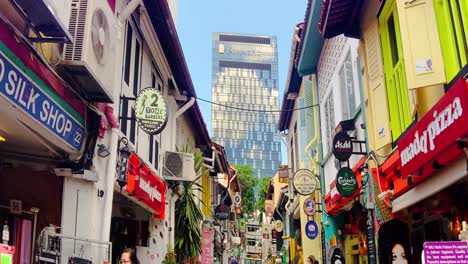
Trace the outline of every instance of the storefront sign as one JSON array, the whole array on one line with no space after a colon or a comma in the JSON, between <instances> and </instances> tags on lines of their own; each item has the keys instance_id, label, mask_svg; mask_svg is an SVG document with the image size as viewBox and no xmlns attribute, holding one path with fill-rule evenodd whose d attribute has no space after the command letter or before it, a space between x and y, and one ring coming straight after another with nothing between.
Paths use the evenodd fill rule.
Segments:
<instances>
[{"instance_id":1,"label":"storefront sign","mask_svg":"<svg viewBox=\"0 0 468 264\"><path fill-rule=\"evenodd\" d=\"M288 183L289 181L289 169L287 168L282 168L278 170L278 182L281 183Z\"/></svg>"},{"instance_id":2,"label":"storefront sign","mask_svg":"<svg viewBox=\"0 0 468 264\"><path fill-rule=\"evenodd\" d=\"M239 192L236 192L234 195L234 203L236 207L239 207L241 204L241 196Z\"/></svg>"},{"instance_id":3,"label":"storefront sign","mask_svg":"<svg viewBox=\"0 0 468 264\"><path fill-rule=\"evenodd\" d=\"M464 241L443 241L439 242L425 242L423 248L424 246L424 258L426 264L452 263L468 263L468 242Z\"/></svg>"},{"instance_id":4,"label":"storefront sign","mask_svg":"<svg viewBox=\"0 0 468 264\"><path fill-rule=\"evenodd\" d=\"M215 217L220 220L225 220L229 218L230 213L230 209L227 205L223 204L219 204L215 209Z\"/></svg>"},{"instance_id":5,"label":"storefront sign","mask_svg":"<svg viewBox=\"0 0 468 264\"><path fill-rule=\"evenodd\" d=\"M282 232L283 228L283 224L281 220L276 220L274 223L274 229L278 232Z\"/></svg>"},{"instance_id":6,"label":"storefront sign","mask_svg":"<svg viewBox=\"0 0 468 264\"><path fill-rule=\"evenodd\" d=\"M205 230L203 231L202 232L202 239L201 254L201 258L200 260L202 264L211 264L212 262L212 232L209 230Z\"/></svg>"},{"instance_id":7,"label":"storefront sign","mask_svg":"<svg viewBox=\"0 0 468 264\"><path fill-rule=\"evenodd\" d=\"M332 151L336 159L340 160L341 161L346 161L351 157L353 150L353 144L350 136L345 132L339 132L334 136L333 140Z\"/></svg>"},{"instance_id":8,"label":"storefront sign","mask_svg":"<svg viewBox=\"0 0 468 264\"><path fill-rule=\"evenodd\" d=\"M316 208L316 202L309 197L305 199L303 206L304 211L306 215L311 216L315 214Z\"/></svg>"},{"instance_id":9,"label":"storefront sign","mask_svg":"<svg viewBox=\"0 0 468 264\"><path fill-rule=\"evenodd\" d=\"M32 73L27 74L14 63L0 50L0 96L5 98L26 114L57 136L74 150L79 151L81 150L84 138L84 122L81 117L56 95L36 76Z\"/></svg>"},{"instance_id":10,"label":"storefront sign","mask_svg":"<svg viewBox=\"0 0 468 264\"><path fill-rule=\"evenodd\" d=\"M239 218L239 233L245 233L246 229L246 218Z\"/></svg>"},{"instance_id":11,"label":"storefront sign","mask_svg":"<svg viewBox=\"0 0 468 264\"><path fill-rule=\"evenodd\" d=\"M274 205L273 200L265 200L265 211L266 217L272 217L273 215L274 209Z\"/></svg>"},{"instance_id":12,"label":"storefront sign","mask_svg":"<svg viewBox=\"0 0 468 264\"><path fill-rule=\"evenodd\" d=\"M377 260L375 243L374 232L374 226L373 215L371 210L370 209L367 213L366 232L367 247L368 263L371 264L377 264Z\"/></svg>"},{"instance_id":13,"label":"storefront sign","mask_svg":"<svg viewBox=\"0 0 468 264\"><path fill-rule=\"evenodd\" d=\"M427 114L422 117L420 121L413 126L398 142L398 148L400 152L402 168L401 171L403 175L408 175L414 172L452 144L456 143L457 139L468 133L468 98L468 89L465 80L461 77L450 89L431 109Z\"/></svg>"},{"instance_id":14,"label":"storefront sign","mask_svg":"<svg viewBox=\"0 0 468 264\"><path fill-rule=\"evenodd\" d=\"M154 217L160 219L164 219L165 211L165 195L166 187L163 181L158 178L147 166L143 164L136 154L132 153L130 157L127 173L127 181L126 192L130 194L154 211Z\"/></svg>"},{"instance_id":15,"label":"storefront sign","mask_svg":"<svg viewBox=\"0 0 468 264\"><path fill-rule=\"evenodd\" d=\"M314 240L318 235L319 230L317 224L312 220L311 220L307 222L305 228L305 232L308 238Z\"/></svg>"},{"instance_id":16,"label":"storefront sign","mask_svg":"<svg viewBox=\"0 0 468 264\"><path fill-rule=\"evenodd\" d=\"M136 100L135 110L135 114L139 127L148 134L153 135L160 133L166 125L168 120L168 114L166 101L163 95L155 88L146 88L141 90Z\"/></svg>"},{"instance_id":17,"label":"storefront sign","mask_svg":"<svg viewBox=\"0 0 468 264\"><path fill-rule=\"evenodd\" d=\"M348 167L343 167L338 171L336 181L336 187L338 192L345 197L351 197L357 189L358 186L356 176L352 170Z\"/></svg>"},{"instance_id":18,"label":"storefront sign","mask_svg":"<svg viewBox=\"0 0 468 264\"><path fill-rule=\"evenodd\" d=\"M306 169L301 169L295 172L293 179L293 185L295 189L299 194L304 195L308 195L312 194L315 190L317 185L317 181L316 177L310 170Z\"/></svg>"}]
</instances>

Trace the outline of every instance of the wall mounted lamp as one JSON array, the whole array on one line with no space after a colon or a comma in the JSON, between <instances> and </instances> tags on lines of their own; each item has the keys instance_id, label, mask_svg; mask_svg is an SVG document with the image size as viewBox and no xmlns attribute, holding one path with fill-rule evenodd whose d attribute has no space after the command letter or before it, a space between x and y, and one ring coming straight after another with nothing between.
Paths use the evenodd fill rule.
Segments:
<instances>
[{"instance_id":1,"label":"wall mounted lamp","mask_svg":"<svg viewBox=\"0 0 468 264\"><path fill-rule=\"evenodd\" d=\"M100 158L105 158L110 155L110 151L109 151L108 147L102 144L97 144L98 148L97 152L98 156L102 157Z\"/></svg>"}]
</instances>

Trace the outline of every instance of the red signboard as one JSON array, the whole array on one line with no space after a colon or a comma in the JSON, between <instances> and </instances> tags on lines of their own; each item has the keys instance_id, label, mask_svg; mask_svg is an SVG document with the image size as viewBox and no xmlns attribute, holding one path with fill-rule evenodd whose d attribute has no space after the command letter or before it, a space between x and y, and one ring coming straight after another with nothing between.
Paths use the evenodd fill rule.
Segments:
<instances>
[{"instance_id":1,"label":"red signboard","mask_svg":"<svg viewBox=\"0 0 468 264\"><path fill-rule=\"evenodd\" d=\"M411 174L417 174L418 169L425 165L439 154L455 143L462 136L468 134L468 90L466 81L461 77L450 89L419 121L398 141L398 148L400 152L401 162L402 166L401 171L402 175L407 176Z\"/></svg>"},{"instance_id":2,"label":"red signboard","mask_svg":"<svg viewBox=\"0 0 468 264\"><path fill-rule=\"evenodd\" d=\"M166 186L163 181L159 179L155 173L150 170L147 166L143 164L136 154L132 153L129 159L127 174L127 179L126 192L131 195L133 195L138 200L142 202L154 211L154 218L160 219L164 219L165 211L165 196Z\"/></svg>"}]
</instances>

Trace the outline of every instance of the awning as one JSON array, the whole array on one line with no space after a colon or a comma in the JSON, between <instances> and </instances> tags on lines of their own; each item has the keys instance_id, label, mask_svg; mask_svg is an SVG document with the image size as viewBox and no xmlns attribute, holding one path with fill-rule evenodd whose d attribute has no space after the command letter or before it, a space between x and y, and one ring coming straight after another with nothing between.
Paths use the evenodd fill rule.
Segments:
<instances>
[{"instance_id":1,"label":"awning","mask_svg":"<svg viewBox=\"0 0 468 264\"><path fill-rule=\"evenodd\" d=\"M320 18L318 25L320 33L326 38L331 38L341 34L345 34L345 36L355 38L360 38L359 27L359 15L362 4L362 0L323 0L322 10Z\"/></svg>"},{"instance_id":2,"label":"awning","mask_svg":"<svg viewBox=\"0 0 468 264\"><path fill-rule=\"evenodd\" d=\"M453 163L447 166L436 173L423 182L416 186L399 197L392 201L392 213L395 213L433 195L446 188L452 185L460 180L468 176L466 157L463 156Z\"/></svg>"}]
</instances>

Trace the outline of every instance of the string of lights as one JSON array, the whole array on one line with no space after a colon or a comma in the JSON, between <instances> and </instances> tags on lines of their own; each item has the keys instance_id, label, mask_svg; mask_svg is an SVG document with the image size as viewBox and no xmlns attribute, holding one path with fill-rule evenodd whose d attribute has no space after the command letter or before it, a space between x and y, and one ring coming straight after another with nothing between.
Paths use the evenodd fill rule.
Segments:
<instances>
[{"instance_id":1,"label":"string of lights","mask_svg":"<svg viewBox=\"0 0 468 264\"><path fill-rule=\"evenodd\" d=\"M319 104L315 104L308 106L297 108L285 110L260 110L250 109L232 106L227 105L213 102L208 100L197 97L194 97L198 100L215 105L216 105L227 108L232 109L243 111L253 112L266 113L276 113L289 112L307 109L319 106Z\"/></svg>"}]
</instances>

